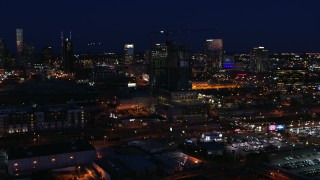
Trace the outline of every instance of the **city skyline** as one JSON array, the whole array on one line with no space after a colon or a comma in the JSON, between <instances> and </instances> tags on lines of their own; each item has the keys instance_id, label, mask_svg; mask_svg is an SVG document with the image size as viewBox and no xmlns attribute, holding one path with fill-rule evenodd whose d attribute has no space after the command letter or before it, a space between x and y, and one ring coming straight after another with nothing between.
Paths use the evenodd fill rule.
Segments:
<instances>
[{"instance_id":1,"label":"city skyline","mask_svg":"<svg viewBox=\"0 0 320 180\"><path fill-rule=\"evenodd\" d=\"M320 178L320 58L319 37L320 27L318 9L320 2L312 1L284 0L256 1L170 0L64 1L60 0L40 2L18 0L0 1L2 22L0 32L0 179L147 179L301 179Z\"/></svg>"},{"instance_id":2,"label":"city skyline","mask_svg":"<svg viewBox=\"0 0 320 180\"><path fill-rule=\"evenodd\" d=\"M264 4L252 1L245 2L229 1L225 2L197 1L197 3L191 1L177 2L171 2L167 0L150 2L148 1L130 2L126 0L114 2L100 2L88 4L84 1L70 2L56 1L48 6L33 2L14 1L0 2L1 7L7 7L0 13L4 17L9 16L10 18L4 19L4 25L0 33L10 50L14 52L15 42L15 29L24 29L24 41L35 46L38 53L44 46L52 46L55 52L60 52L60 31L73 32L73 39L76 52L104 51L115 52L121 52L125 43L134 43L138 53L150 48L150 42L161 38L153 38L151 32L163 30L191 29L195 31L202 29L218 29L210 31L181 33L173 36L177 43L191 45L194 50L203 50L203 42L207 39L222 38L224 42L226 51L248 51L257 46L264 46L273 51L309 51L313 52L320 51L316 44L320 39L318 33L320 26L317 22L318 17L316 9L320 2L303 3L298 1L269 1ZM90 43L98 44L93 47Z\"/></svg>"}]
</instances>

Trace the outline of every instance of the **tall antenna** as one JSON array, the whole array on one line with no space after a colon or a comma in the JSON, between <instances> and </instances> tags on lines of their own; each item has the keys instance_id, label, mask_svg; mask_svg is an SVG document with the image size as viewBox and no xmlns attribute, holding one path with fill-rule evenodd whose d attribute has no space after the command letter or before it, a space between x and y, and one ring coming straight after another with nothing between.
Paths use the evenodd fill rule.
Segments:
<instances>
[{"instance_id":1,"label":"tall antenna","mask_svg":"<svg viewBox=\"0 0 320 180\"><path fill-rule=\"evenodd\" d=\"M63 31L61 31L61 48L63 48Z\"/></svg>"},{"instance_id":2,"label":"tall antenna","mask_svg":"<svg viewBox=\"0 0 320 180\"><path fill-rule=\"evenodd\" d=\"M63 47L63 42L64 36L63 31L61 31L61 47Z\"/></svg>"},{"instance_id":3,"label":"tall antenna","mask_svg":"<svg viewBox=\"0 0 320 180\"><path fill-rule=\"evenodd\" d=\"M70 30L69 37L71 41L72 38L72 32Z\"/></svg>"},{"instance_id":4,"label":"tall antenna","mask_svg":"<svg viewBox=\"0 0 320 180\"><path fill-rule=\"evenodd\" d=\"M61 33L61 60L63 60L63 54L64 40L64 34L62 30Z\"/></svg>"}]
</instances>

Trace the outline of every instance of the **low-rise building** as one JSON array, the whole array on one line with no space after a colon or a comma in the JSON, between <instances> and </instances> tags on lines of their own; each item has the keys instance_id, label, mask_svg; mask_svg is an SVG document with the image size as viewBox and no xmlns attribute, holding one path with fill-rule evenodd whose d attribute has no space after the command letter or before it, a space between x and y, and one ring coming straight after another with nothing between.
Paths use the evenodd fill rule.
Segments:
<instances>
[{"instance_id":1,"label":"low-rise building","mask_svg":"<svg viewBox=\"0 0 320 180\"><path fill-rule=\"evenodd\" d=\"M206 115L209 109L209 104L203 101L198 99L198 95L196 92L188 91L181 91L173 92L164 90L160 90L158 93L158 103L156 107L156 112L161 115L173 121L203 121L206 119Z\"/></svg>"},{"instance_id":2,"label":"low-rise building","mask_svg":"<svg viewBox=\"0 0 320 180\"><path fill-rule=\"evenodd\" d=\"M16 147L11 149L7 151L8 157L8 174L17 176L31 173L37 171L42 170L55 169L73 166L77 166L81 165L90 164L95 160L96 156L96 149L89 143L85 141L77 140L73 140L75 141L61 143L42 145L31 146L25 147Z\"/></svg>"},{"instance_id":3,"label":"low-rise building","mask_svg":"<svg viewBox=\"0 0 320 180\"><path fill-rule=\"evenodd\" d=\"M37 107L15 108L17 107L1 109L0 112L0 137L4 137L10 134L16 134L32 132L36 131L49 130L58 130L72 128L79 128L84 127L88 124L88 120L85 119L86 113L82 107L76 105L68 104L64 104L60 105L50 105Z\"/></svg>"}]
</instances>

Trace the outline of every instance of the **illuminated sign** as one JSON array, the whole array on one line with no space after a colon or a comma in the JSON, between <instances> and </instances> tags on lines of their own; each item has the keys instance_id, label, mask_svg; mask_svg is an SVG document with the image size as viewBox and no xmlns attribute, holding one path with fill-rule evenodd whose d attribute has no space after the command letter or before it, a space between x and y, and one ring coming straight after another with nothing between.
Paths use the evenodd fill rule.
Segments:
<instances>
[{"instance_id":1,"label":"illuminated sign","mask_svg":"<svg viewBox=\"0 0 320 180\"><path fill-rule=\"evenodd\" d=\"M243 74L239 73L241 74L237 74L237 76L247 76L247 74Z\"/></svg>"},{"instance_id":2,"label":"illuminated sign","mask_svg":"<svg viewBox=\"0 0 320 180\"><path fill-rule=\"evenodd\" d=\"M285 125L283 124L279 124L277 125L276 126L276 130L284 130L285 129Z\"/></svg>"},{"instance_id":3,"label":"illuminated sign","mask_svg":"<svg viewBox=\"0 0 320 180\"><path fill-rule=\"evenodd\" d=\"M269 125L269 131L275 131L276 129L276 125Z\"/></svg>"},{"instance_id":4,"label":"illuminated sign","mask_svg":"<svg viewBox=\"0 0 320 180\"><path fill-rule=\"evenodd\" d=\"M268 127L269 131L275 131L278 130L276 131L281 130L285 130L285 125L283 124L272 124L274 125L269 125L269 129Z\"/></svg>"},{"instance_id":5,"label":"illuminated sign","mask_svg":"<svg viewBox=\"0 0 320 180\"><path fill-rule=\"evenodd\" d=\"M128 87L130 88L131 87L136 87L136 83L128 83Z\"/></svg>"}]
</instances>

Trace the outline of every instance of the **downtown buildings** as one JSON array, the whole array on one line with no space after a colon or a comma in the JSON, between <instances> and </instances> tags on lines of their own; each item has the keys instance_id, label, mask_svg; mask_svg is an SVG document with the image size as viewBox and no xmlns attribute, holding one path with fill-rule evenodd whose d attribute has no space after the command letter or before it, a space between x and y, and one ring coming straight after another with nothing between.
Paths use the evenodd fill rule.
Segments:
<instances>
[{"instance_id":1,"label":"downtown buildings","mask_svg":"<svg viewBox=\"0 0 320 180\"><path fill-rule=\"evenodd\" d=\"M171 121L201 121L205 119L206 105L197 99L197 93L192 91L191 90L191 66L190 68L191 55L190 51L184 46L175 44L174 42L168 41L164 44L154 44L151 51L151 57L150 61L151 67L150 72L151 78L150 77L151 92L157 97L156 112L157 113L165 117Z\"/></svg>"},{"instance_id":2,"label":"downtown buildings","mask_svg":"<svg viewBox=\"0 0 320 180\"><path fill-rule=\"evenodd\" d=\"M268 72L270 68L269 57L269 51L263 47L259 46L254 48L253 49L250 55L250 72L255 73L266 73Z\"/></svg>"},{"instance_id":3,"label":"downtown buildings","mask_svg":"<svg viewBox=\"0 0 320 180\"><path fill-rule=\"evenodd\" d=\"M74 128L82 128L88 125L86 114L84 111L84 109L75 105L64 104L60 105L49 105L35 108L31 107L20 108L16 107L3 109L0 110L0 137L4 137L13 134L18 134L36 132L46 130L58 130Z\"/></svg>"},{"instance_id":4,"label":"downtown buildings","mask_svg":"<svg viewBox=\"0 0 320 180\"><path fill-rule=\"evenodd\" d=\"M205 43L205 48L206 62L205 71L208 73L206 74L212 75L222 69L224 57L223 46L223 40L221 39L207 39Z\"/></svg>"},{"instance_id":5,"label":"downtown buildings","mask_svg":"<svg viewBox=\"0 0 320 180\"><path fill-rule=\"evenodd\" d=\"M187 90L191 90L191 84L190 77L191 73L190 60L190 50L189 52L185 46L178 45L173 42L169 41L164 44L154 44L151 51L151 57L150 61L151 69L150 68L151 74L151 87L157 89L164 89L172 91Z\"/></svg>"},{"instance_id":6,"label":"downtown buildings","mask_svg":"<svg viewBox=\"0 0 320 180\"><path fill-rule=\"evenodd\" d=\"M66 74L67 73L73 73L74 71L74 63L73 48L73 44L71 38L66 38L63 42L63 49L62 54L63 68Z\"/></svg>"},{"instance_id":7,"label":"downtown buildings","mask_svg":"<svg viewBox=\"0 0 320 180\"><path fill-rule=\"evenodd\" d=\"M134 45L132 44L125 44L124 47L124 63L127 65L129 65L133 63L134 59Z\"/></svg>"}]
</instances>

